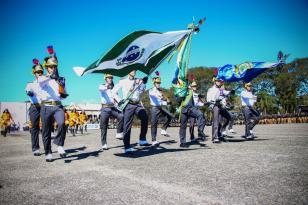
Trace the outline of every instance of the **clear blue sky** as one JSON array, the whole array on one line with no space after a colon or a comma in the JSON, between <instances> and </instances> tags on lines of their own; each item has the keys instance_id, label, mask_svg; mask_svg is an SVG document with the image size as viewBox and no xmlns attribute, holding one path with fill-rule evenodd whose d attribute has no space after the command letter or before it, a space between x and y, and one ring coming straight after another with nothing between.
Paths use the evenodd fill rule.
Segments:
<instances>
[{"instance_id":1,"label":"clear blue sky","mask_svg":"<svg viewBox=\"0 0 308 205\"><path fill-rule=\"evenodd\" d=\"M136 30L168 31L185 29L187 24L191 22L192 16L198 18L206 16L207 20L200 33L193 38L190 67L199 66L221 66L228 63L236 64L246 61L275 61L277 52L281 50L291 54L290 60L295 58L308 57L308 3L304 0L234 0L230 1L204 0L175 1L169 0L128 1L60 0L49 1L45 0L30 1L10 0L2 0L0 8L1 33L0 44L1 75L0 86L0 101L22 101L27 100L24 90L26 83L33 80L31 70L33 58L39 58L41 62L46 55L46 45L53 45L57 53L60 63L59 70L61 75L66 77L69 96L65 103L89 101L99 102L98 85L104 81L101 74L90 74L80 78L75 75L72 70L72 66L87 66L107 51L118 41L127 34ZM169 87L175 64L174 60L169 64L163 63L158 70L162 73L163 87ZM148 87L152 86L148 82Z\"/></svg>"}]
</instances>

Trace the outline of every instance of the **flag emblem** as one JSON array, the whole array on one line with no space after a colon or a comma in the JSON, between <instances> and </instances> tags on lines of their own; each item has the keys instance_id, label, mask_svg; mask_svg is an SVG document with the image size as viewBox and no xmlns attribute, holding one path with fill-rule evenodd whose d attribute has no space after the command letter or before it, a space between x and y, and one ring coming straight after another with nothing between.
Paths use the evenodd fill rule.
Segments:
<instances>
[{"instance_id":1,"label":"flag emblem","mask_svg":"<svg viewBox=\"0 0 308 205\"><path fill-rule=\"evenodd\" d=\"M129 64L134 62L141 58L144 52L144 48L140 49L138 46L134 45L130 47L128 48L130 49L128 49L124 58L118 58L117 61L116 65L119 66L125 64Z\"/></svg>"}]
</instances>

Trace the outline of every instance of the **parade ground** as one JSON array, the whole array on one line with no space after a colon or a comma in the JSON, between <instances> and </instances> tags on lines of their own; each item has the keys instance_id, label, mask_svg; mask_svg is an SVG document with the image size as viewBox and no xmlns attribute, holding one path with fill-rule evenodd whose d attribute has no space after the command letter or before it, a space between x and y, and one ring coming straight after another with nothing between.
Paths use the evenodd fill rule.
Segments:
<instances>
[{"instance_id":1,"label":"parade ground","mask_svg":"<svg viewBox=\"0 0 308 205\"><path fill-rule=\"evenodd\" d=\"M227 142L220 144L213 144L210 140L196 144L191 144L189 148L179 148L178 128L169 128L170 137L157 136L161 143L159 147L140 147L136 145L140 129L134 128L132 132L132 141L138 150L134 155L123 155L123 145L122 141L115 139L115 129L108 130L108 141L110 149L106 151L100 151L100 138L98 130L92 130L82 135L78 134L74 137L67 135L65 147L69 156L61 160L56 152L56 146L53 144L53 156L55 160L50 163L45 162L44 155L36 157L31 154L30 134L26 132L13 133L0 138L0 204L147 204L298 204L308 204L308 124L282 124L278 125L257 125L255 131L257 138L253 141L246 141L241 138L244 126L233 126L239 134L235 134ZM210 133L210 127L206 127L206 134ZM146 137L150 142L150 129ZM41 141L41 153L43 148Z\"/></svg>"}]
</instances>

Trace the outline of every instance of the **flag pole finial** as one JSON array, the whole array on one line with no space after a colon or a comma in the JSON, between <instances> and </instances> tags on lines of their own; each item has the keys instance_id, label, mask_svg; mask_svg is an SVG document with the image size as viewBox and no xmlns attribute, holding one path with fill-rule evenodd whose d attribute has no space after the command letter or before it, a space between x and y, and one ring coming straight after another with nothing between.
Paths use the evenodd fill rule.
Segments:
<instances>
[{"instance_id":1,"label":"flag pole finial","mask_svg":"<svg viewBox=\"0 0 308 205\"><path fill-rule=\"evenodd\" d=\"M206 17L203 18L199 20L197 24L195 24L195 18L193 15L192 21L193 22L189 24L187 28L193 31L195 34L199 32L200 30L200 26L203 25L206 19Z\"/></svg>"}]
</instances>

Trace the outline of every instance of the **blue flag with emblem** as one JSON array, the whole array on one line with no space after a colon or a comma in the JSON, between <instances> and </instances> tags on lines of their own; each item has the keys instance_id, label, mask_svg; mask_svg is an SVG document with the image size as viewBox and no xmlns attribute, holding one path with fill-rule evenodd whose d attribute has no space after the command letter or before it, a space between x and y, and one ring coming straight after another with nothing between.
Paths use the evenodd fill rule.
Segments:
<instances>
[{"instance_id":1,"label":"blue flag with emblem","mask_svg":"<svg viewBox=\"0 0 308 205\"><path fill-rule=\"evenodd\" d=\"M234 65L228 64L223 66L218 69L218 74L216 78L222 80L226 82L233 82L240 81L249 82L265 71L270 68L276 67L282 63L278 62L280 63L259 62L246 62L240 64Z\"/></svg>"}]
</instances>

